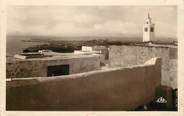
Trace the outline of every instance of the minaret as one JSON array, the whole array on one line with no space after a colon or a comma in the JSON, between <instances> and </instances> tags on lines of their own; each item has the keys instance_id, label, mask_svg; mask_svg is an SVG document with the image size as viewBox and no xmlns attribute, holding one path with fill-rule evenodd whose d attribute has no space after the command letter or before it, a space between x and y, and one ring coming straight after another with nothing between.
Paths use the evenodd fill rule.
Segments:
<instances>
[{"instance_id":1,"label":"minaret","mask_svg":"<svg viewBox=\"0 0 184 116\"><path fill-rule=\"evenodd\" d=\"M154 24L153 25L152 20L148 12L148 16L145 22L145 24L143 24L143 42L150 42L154 40L154 31L155 33Z\"/></svg>"}]
</instances>

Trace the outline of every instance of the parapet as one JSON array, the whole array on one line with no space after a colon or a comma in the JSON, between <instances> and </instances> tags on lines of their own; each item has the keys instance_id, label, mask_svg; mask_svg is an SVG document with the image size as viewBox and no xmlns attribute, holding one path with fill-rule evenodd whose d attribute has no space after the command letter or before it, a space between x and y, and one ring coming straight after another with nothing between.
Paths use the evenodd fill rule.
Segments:
<instances>
[{"instance_id":1,"label":"parapet","mask_svg":"<svg viewBox=\"0 0 184 116\"><path fill-rule=\"evenodd\" d=\"M65 111L107 111L120 110L118 111L127 110L133 110L139 106L147 103L154 99L155 93L155 89L160 86L161 72L160 68L156 68L158 62L159 58L154 58L147 62L149 64L140 65L124 68L122 67L103 70L94 71L76 74L46 78L41 77L25 79L15 79L7 81L7 99L6 106L7 110L45 110L52 111L50 110Z\"/></svg>"}]
</instances>

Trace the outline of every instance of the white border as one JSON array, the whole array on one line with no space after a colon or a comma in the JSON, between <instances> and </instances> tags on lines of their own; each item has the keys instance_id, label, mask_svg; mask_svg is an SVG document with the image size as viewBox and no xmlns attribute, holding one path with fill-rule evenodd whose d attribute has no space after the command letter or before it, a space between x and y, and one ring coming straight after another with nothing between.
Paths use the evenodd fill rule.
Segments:
<instances>
[{"instance_id":1,"label":"white border","mask_svg":"<svg viewBox=\"0 0 184 116\"><path fill-rule=\"evenodd\" d=\"M1 54L0 61L0 116L2 115L15 116L28 116L37 115L42 116L49 115L47 116L54 115L58 115L63 116L61 115L67 116L65 115L74 116L72 115L79 116L94 116L98 115L101 116L106 115L104 116L121 115L131 116L134 115L141 115L152 116L159 115L164 116L162 115L173 116L184 116L184 112L183 114L184 108L184 56L183 58L184 52L184 0L2 0L0 4L1 11L0 18L0 56ZM106 111L107 112L102 111L98 112L92 111L85 112L87 111L77 111L73 112L59 111L45 111L41 112L39 111L35 112L15 111L5 111L5 72L6 66L5 68L6 54L6 6L8 5L108 5L137 6L142 6L146 5L153 6L160 6L177 5L178 11L178 27L178 36L177 34L179 44L178 51L179 55L178 56L178 89L179 93L178 98L179 102L178 103L179 107L178 108L178 112L161 112L157 111L153 112L138 112L116 111L112 111L114 112Z\"/></svg>"}]
</instances>

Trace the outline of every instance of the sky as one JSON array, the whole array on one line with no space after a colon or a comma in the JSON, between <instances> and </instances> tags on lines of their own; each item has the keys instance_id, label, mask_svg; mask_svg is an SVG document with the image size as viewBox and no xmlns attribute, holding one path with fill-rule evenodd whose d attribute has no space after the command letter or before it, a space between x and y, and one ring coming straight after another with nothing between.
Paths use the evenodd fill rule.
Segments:
<instances>
[{"instance_id":1,"label":"sky","mask_svg":"<svg viewBox=\"0 0 184 116\"><path fill-rule=\"evenodd\" d=\"M7 10L7 35L17 35L50 36L101 36L124 37L142 37L142 27L147 17L148 12L149 12L153 22L155 25L155 33L156 37L172 38L176 38L177 34L177 11L176 7L172 6L113 6L9 6Z\"/></svg>"}]
</instances>

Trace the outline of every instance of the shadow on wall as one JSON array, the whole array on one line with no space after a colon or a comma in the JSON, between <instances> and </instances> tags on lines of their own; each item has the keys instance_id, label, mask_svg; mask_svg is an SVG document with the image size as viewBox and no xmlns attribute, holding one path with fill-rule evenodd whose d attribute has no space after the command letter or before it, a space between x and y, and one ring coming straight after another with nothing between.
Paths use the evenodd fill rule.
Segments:
<instances>
[{"instance_id":1,"label":"shadow on wall","mask_svg":"<svg viewBox=\"0 0 184 116\"><path fill-rule=\"evenodd\" d=\"M112 111L133 110L139 106L148 103L155 98L155 88L159 86L161 82L161 58L153 58L144 64L131 67L127 68L115 68L84 73L68 75L49 78L40 77L36 78L26 78L14 79L10 81L7 81L6 96L6 110L46 110L50 111L54 110L67 111L108 111L108 110Z\"/></svg>"}]
</instances>

